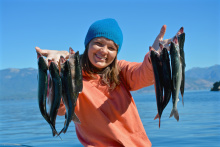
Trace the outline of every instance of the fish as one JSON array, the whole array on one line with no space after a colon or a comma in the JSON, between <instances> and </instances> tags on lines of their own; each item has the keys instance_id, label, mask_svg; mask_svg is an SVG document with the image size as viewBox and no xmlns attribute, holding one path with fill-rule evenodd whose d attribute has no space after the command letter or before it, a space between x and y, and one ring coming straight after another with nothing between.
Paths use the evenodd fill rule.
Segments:
<instances>
[{"instance_id":1,"label":"fish","mask_svg":"<svg viewBox=\"0 0 220 147\"><path fill-rule=\"evenodd\" d=\"M56 119L57 115L61 100L62 92L62 83L61 78L59 74L59 70L56 64L52 61L50 64L49 68L50 78L51 76L49 86L50 88L48 100L49 109L49 113L50 119L52 123L53 126L55 126ZM54 136L55 136L54 132L53 135Z\"/></svg>"},{"instance_id":2,"label":"fish","mask_svg":"<svg viewBox=\"0 0 220 147\"><path fill-rule=\"evenodd\" d=\"M184 99L183 99L185 84L185 66L186 68L185 59L184 47L185 37L184 29L185 28L181 27L179 32L182 34L178 35L178 39L179 45L180 54L182 65L182 78L181 83L180 90L182 97L182 103L184 106Z\"/></svg>"},{"instance_id":3,"label":"fish","mask_svg":"<svg viewBox=\"0 0 220 147\"><path fill-rule=\"evenodd\" d=\"M78 97L79 93L82 92L83 85L82 76L82 72L79 55L79 51L78 50L75 54L72 48L70 46L69 51L70 56L69 61L71 70L71 74L73 86L74 95L73 99L74 103L74 110L76 105L76 104ZM73 115L73 121L77 123L81 123L78 118L77 115Z\"/></svg>"},{"instance_id":4,"label":"fish","mask_svg":"<svg viewBox=\"0 0 220 147\"><path fill-rule=\"evenodd\" d=\"M62 130L60 131L58 135L62 133L66 133L66 132L71 121L73 119L74 122L80 123L80 121L74 112L75 106L75 99L76 93L75 95L72 82L72 78L70 64L69 60L65 60L62 56L60 60L61 61L61 65L60 63L61 69L61 74L60 74L62 82L62 99L64 103L66 109L65 120L64 126Z\"/></svg>"},{"instance_id":5,"label":"fish","mask_svg":"<svg viewBox=\"0 0 220 147\"><path fill-rule=\"evenodd\" d=\"M75 89L75 68L76 70L75 65L75 53L71 47L69 49L69 63L71 71L71 78L73 89L74 91Z\"/></svg>"},{"instance_id":6,"label":"fish","mask_svg":"<svg viewBox=\"0 0 220 147\"><path fill-rule=\"evenodd\" d=\"M163 79L162 70L162 64L159 53L155 50L152 48L151 47L150 56L153 68L154 74L154 78L155 82L154 84L156 97L157 105L158 114L156 115L155 119L158 118L159 118L159 129L160 127L160 121L162 113L163 109L162 111L163 95L163 87L162 83Z\"/></svg>"},{"instance_id":7,"label":"fish","mask_svg":"<svg viewBox=\"0 0 220 147\"><path fill-rule=\"evenodd\" d=\"M162 61L160 61L162 65L162 71L161 69L162 74L160 74L162 80L161 82L161 86L164 94L162 103L161 107L162 111L163 113L163 111L169 102L171 97L171 91L172 87L171 78L171 74L170 63L169 54L167 48L165 48L162 44L158 45L160 46L159 55L160 53L160 60ZM159 118L159 114L157 114L154 119L154 120L158 118Z\"/></svg>"},{"instance_id":8,"label":"fish","mask_svg":"<svg viewBox=\"0 0 220 147\"><path fill-rule=\"evenodd\" d=\"M179 121L179 116L177 108L177 104L179 100L179 94L180 88L182 77L182 66L181 59L179 51L179 46L177 37L175 37L171 43L170 50L171 61L172 71L172 97L173 107L171 111L170 117L172 117L174 114L174 118L178 121Z\"/></svg>"},{"instance_id":9,"label":"fish","mask_svg":"<svg viewBox=\"0 0 220 147\"><path fill-rule=\"evenodd\" d=\"M81 66L80 61L80 57L79 52L78 50L75 54L75 82L76 88L75 88L77 93L81 93L83 88L83 79Z\"/></svg>"},{"instance_id":10,"label":"fish","mask_svg":"<svg viewBox=\"0 0 220 147\"><path fill-rule=\"evenodd\" d=\"M164 47L161 53L162 66L163 78L163 83L162 81L163 85L164 94L163 101L162 109L163 111L169 102L171 97L172 88L171 77L171 75L170 62L168 50L165 48Z\"/></svg>"},{"instance_id":11,"label":"fish","mask_svg":"<svg viewBox=\"0 0 220 147\"><path fill-rule=\"evenodd\" d=\"M46 105L47 94L48 86L48 78L47 76L48 66L46 61L40 53L37 53L38 57L38 101L39 107L41 114L48 123L50 126L52 130L53 134L58 134L55 128L55 127L51 121L49 116L47 112Z\"/></svg>"}]
</instances>

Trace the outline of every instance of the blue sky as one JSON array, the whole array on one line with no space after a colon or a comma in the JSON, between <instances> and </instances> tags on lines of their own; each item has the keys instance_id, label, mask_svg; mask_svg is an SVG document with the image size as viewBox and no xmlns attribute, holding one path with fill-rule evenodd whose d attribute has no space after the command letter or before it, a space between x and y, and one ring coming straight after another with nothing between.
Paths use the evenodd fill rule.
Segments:
<instances>
[{"instance_id":1,"label":"blue sky","mask_svg":"<svg viewBox=\"0 0 220 147\"><path fill-rule=\"evenodd\" d=\"M220 64L220 2L217 0L187 0L183 1L171 0L131 0L111 0L113 1L95 0L90 1L82 0L0 0L0 69L11 68L37 68L37 56L34 48L37 46L43 49L66 50L71 46L76 51L83 53L84 49L84 39L89 27L94 21L105 18L114 18L118 21L123 33L124 39L121 51L118 56L118 59L122 59L134 62L142 62L146 53L148 52L149 48L153 43L163 24L167 24L167 31L164 37L166 39L173 37L180 27L184 27L186 33L185 50L186 70L196 67L208 67L216 64Z\"/></svg>"}]
</instances>

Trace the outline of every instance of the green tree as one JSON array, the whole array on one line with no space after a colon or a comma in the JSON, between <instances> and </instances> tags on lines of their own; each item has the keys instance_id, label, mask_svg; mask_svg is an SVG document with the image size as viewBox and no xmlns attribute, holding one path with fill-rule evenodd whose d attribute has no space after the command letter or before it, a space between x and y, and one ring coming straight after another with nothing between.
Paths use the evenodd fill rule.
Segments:
<instances>
[{"instance_id":1,"label":"green tree","mask_svg":"<svg viewBox=\"0 0 220 147\"><path fill-rule=\"evenodd\" d=\"M219 82L215 82L213 85L213 88L212 86L211 91L220 91L220 80Z\"/></svg>"}]
</instances>

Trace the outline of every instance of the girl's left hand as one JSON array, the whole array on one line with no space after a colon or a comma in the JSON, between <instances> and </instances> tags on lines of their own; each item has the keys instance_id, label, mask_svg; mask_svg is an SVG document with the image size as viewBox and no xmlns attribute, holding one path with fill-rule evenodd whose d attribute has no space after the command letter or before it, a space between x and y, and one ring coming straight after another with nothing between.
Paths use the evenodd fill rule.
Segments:
<instances>
[{"instance_id":1,"label":"girl's left hand","mask_svg":"<svg viewBox=\"0 0 220 147\"><path fill-rule=\"evenodd\" d=\"M155 50L159 50L160 46L159 48L159 43L166 44L164 43L169 43L169 39L165 40L163 40L164 34L165 36L166 29L166 25L163 25L160 31L160 32L156 38L152 46Z\"/></svg>"}]
</instances>

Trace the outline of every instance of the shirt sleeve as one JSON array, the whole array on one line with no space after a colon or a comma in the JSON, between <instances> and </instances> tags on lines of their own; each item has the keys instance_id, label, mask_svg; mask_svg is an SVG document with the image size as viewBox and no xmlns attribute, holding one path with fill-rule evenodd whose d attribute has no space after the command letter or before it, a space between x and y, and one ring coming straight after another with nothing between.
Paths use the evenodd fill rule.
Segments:
<instances>
[{"instance_id":1,"label":"shirt sleeve","mask_svg":"<svg viewBox=\"0 0 220 147\"><path fill-rule=\"evenodd\" d=\"M154 78L152 65L149 59L150 55L149 51L145 56L144 61L141 63L134 62L130 62L123 60L118 61L118 66L120 67L121 71L121 73L122 77L127 84L127 85L130 89L128 90L133 91L155 84L154 83Z\"/></svg>"}]
</instances>

